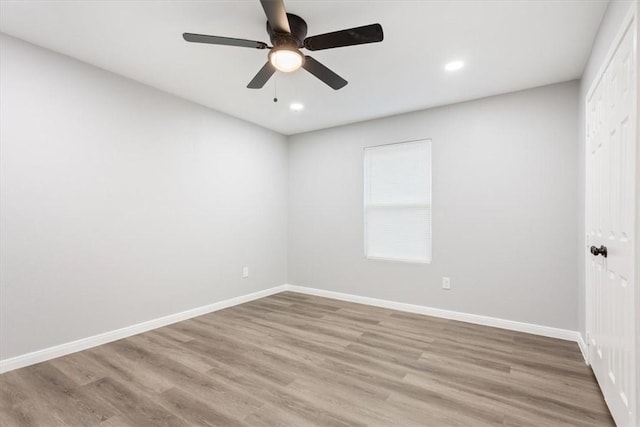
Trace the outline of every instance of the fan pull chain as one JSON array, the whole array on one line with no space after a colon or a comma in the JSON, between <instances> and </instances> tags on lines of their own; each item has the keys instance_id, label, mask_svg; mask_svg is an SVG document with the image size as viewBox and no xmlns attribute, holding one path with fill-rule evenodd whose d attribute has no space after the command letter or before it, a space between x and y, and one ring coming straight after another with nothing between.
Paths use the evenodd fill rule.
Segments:
<instances>
[{"instance_id":1,"label":"fan pull chain","mask_svg":"<svg viewBox=\"0 0 640 427\"><path fill-rule=\"evenodd\" d=\"M274 95L273 102L276 103L278 102L277 93L277 73L276 76L274 78Z\"/></svg>"}]
</instances>

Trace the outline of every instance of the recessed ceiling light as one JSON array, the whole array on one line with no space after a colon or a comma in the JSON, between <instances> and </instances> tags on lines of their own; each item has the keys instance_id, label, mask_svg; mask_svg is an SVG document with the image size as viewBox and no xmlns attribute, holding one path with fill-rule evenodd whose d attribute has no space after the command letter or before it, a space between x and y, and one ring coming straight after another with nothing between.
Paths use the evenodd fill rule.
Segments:
<instances>
[{"instance_id":1,"label":"recessed ceiling light","mask_svg":"<svg viewBox=\"0 0 640 427\"><path fill-rule=\"evenodd\" d=\"M446 64L445 66L445 70L450 71L454 71L459 70L464 67L464 62L462 61L456 60L458 61L453 61Z\"/></svg>"},{"instance_id":2,"label":"recessed ceiling light","mask_svg":"<svg viewBox=\"0 0 640 427\"><path fill-rule=\"evenodd\" d=\"M290 109L293 111L298 112L303 110L304 109L304 105L303 104L298 102L295 102L290 104Z\"/></svg>"}]
</instances>

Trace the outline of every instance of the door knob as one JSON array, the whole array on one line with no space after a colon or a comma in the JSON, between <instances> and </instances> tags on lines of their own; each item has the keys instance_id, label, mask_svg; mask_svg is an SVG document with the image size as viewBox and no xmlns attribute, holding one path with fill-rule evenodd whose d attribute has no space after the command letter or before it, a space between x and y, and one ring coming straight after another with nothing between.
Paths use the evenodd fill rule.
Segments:
<instances>
[{"instance_id":1,"label":"door knob","mask_svg":"<svg viewBox=\"0 0 640 427\"><path fill-rule=\"evenodd\" d=\"M602 255L605 259L607 256L607 248L603 245L601 245L600 248L594 247L596 246L591 246L590 251L594 256Z\"/></svg>"}]
</instances>

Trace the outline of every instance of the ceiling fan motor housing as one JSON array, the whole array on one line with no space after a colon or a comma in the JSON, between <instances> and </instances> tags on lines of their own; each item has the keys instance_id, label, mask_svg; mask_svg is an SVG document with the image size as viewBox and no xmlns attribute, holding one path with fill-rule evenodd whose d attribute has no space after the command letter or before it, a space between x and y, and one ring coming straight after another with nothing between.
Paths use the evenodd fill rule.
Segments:
<instances>
[{"instance_id":1,"label":"ceiling fan motor housing","mask_svg":"<svg viewBox=\"0 0 640 427\"><path fill-rule=\"evenodd\" d=\"M266 26L267 32L274 47L287 46L294 46L301 49L304 45L304 40L307 34L307 24L302 18L294 14L287 13L287 16L291 32L289 33L280 33L275 31L271 26L267 20Z\"/></svg>"}]
</instances>

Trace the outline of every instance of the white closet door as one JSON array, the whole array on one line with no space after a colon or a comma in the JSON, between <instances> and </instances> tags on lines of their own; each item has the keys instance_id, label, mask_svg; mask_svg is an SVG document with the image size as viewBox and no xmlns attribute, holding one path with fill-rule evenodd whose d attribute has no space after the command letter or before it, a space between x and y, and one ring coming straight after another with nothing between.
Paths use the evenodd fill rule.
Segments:
<instances>
[{"instance_id":1,"label":"white closet door","mask_svg":"<svg viewBox=\"0 0 640 427\"><path fill-rule=\"evenodd\" d=\"M636 326L640 309L636 306L635 255L636 152L636 111L637 99L636 76L636 24L634 19L624 33L601 77L587 98L587 202L586 221L588 250L586 266L587 290L587 336L590 363L618 427L636 426L636 398L637 394L636 373Z\"/></svg>"}]
</instances>

